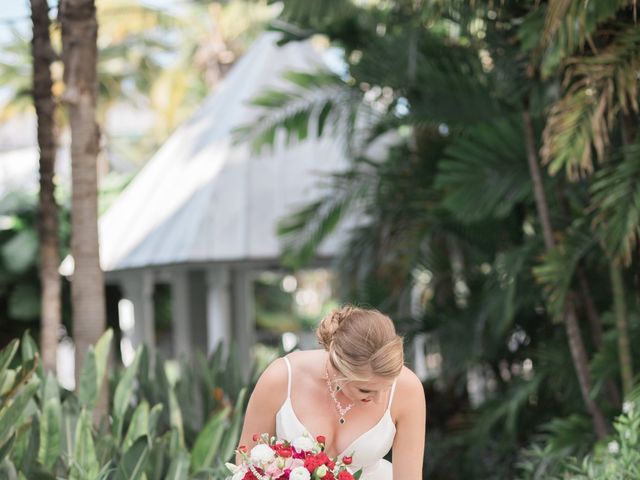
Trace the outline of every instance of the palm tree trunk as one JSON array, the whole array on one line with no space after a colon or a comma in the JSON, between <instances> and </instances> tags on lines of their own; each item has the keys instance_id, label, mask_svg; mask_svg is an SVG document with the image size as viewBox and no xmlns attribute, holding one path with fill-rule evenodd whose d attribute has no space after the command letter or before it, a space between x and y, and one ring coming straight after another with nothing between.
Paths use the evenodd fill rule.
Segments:
<instances>
[{"instance_id":1,"label":"palm tree trunk","mask_svg":"<svg viewBox=\"0 0 640 480\"><path fill-rule=\"evenodd\" d=\"M33 63L33 96L38 125L37 131L40 154L39 166L40 170L39 215L38 222L39 236L41 296L41 320L40 347L43 365L46 370L55 372L59 330L61 322L61 281L58 269L60 262L58 234L58 207L55 200L53 179L56 153L54 114L55 106L52 91L52 81L50 67L55 55L52 49L49 30L50 26L48 0L31 0L31 14L33 25L32 53Z\"/></svg>"},{"instance_id":2,"label":"palm tree trunk","mask_svg":"<svg viewBox=\"0 0 640 480\"><path fill-rule=\"evenodd\" d=\"M627 313L623 273L621 265L613 258L610 262L610 272L612 284L614 308L616 319L616 328L617 332L619 357L622 381L622 390L625 397L629 395L633 387L633 372L632 359L629 340ZM634 142L636 133L636 121L634 116L628 113L622 112L621 129L623 145L629 145Z\"/></svg>"},{"instance_id":3,"label":"palm tree trunk","mask_svg":"<svg viewBox=\"0 0 640 480\"><path fill-rule=\"evenodd\" d=\"M589 321L590 329L594 346L599 350L603 347L603 332L602 321L594 304L588 282L583 268L579 264L576 271L581 293L582 299L585 306L585 312ZM609 400L614 406L619 407L623 404L620 395L616 382L610 378L606 380L606 389Z\"/></svg>"},{"instance_id":4,"label":"palm tree trunk","mask_svg":"<svg viewBox=\"0 0 640 480\"><path fill-rule=\"evenodd\" d=\"M587 355L572 299L573 295L568 295L568 300L565 309L564 323L571 354L585 405L592 418L596 435L600 438L606 437L608 429L604 414L591 397L592 384ZM527 156L529 168L532 180L537 211L542 225L544 242L547 250L553 249L555 242L550 217L550 213L546 199L537 151L533 124L529 110L526 107L523 111L523 119Z\"/></svg>"},{"instance_id":5,"label":"palm tree trunk","mask_svg":"<svg viewBox=\"0 0 640 480\"><path fill-rule=\"evenodd\" d=\"M625 397L629 395L633 387L633 375L632 360L629 343L627 321L627 312L623 277L621 267L611 260L610 265L610 272L612 284L614 307L616 319L616 326L618 341L618 348L623 390L623 394Z\"/></svg>"},{"instance_id":6,"label":"palm tree trunk","mask_svg":"<svg viewBox=\"0 0 640 480\"><path fill-rule=\"evenodd\" d=\"M76 379L78 379L85 355L90 345L95 344L105 328L106 319L103 276L99 261L97 213L97 162L99 131L96 121L97 74L97 24L94 0L62 0L60 6L60 19L62 34L65 90L62 98L68 106L71 132L72 183L71 251L75 265L72 280L73 335L76 348Z\"/></svg>"},{"instance_id":7,"label":"palm tree trunk","mask_svg":"<svg viewBox=\"0 0 640 480\"><path fill-rule=\"evenodd\" d=\"M594 346L596 350L601 350L603 346L603 330L602 322L594 303L586 276L585 272L582 266L578 263L576 267L576 277L578 281L578 287L579 297L572 297L576 300L580 298L584 311L588 320L591 337ZM608 398L612 405L619 407L622 403L616 382L612 378L608 378L605 383ZM558 186L556 186L556 193L560 206L568 221L570 219L571 211L569 203L563 190Z\"/></svg>"}]
</instances>

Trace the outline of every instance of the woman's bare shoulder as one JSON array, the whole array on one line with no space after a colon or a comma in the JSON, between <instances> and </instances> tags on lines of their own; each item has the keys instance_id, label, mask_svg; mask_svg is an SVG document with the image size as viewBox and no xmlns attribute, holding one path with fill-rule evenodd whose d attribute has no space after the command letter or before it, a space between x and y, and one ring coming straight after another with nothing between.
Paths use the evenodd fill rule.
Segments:
<instances>
[{"instance_id":1,"label":"woman's bare shoulder","mask_svg":"<svg viewBox=\"0 0 640 480\"><path fill-rule=\"evenodd\" d=\"M270 363L260 376L257 382L252 396L259 401L275 405L283 403L287 396L288 376L288 370L284 359L281 357Z\"/></svg>"},{"instance_id":2,"label":"woman's bare shoulder","mask_svg":"<svg viewBox=\"0 0 640 480\"><path fill-rule=\"evenodd\" d=\"M394 396L394 404L396 404L398 413L407 409L411 409L420 408L420 406L425 404L424 386L418 376L410 369L408 367L404 366L397 380L396 392Z\"/></svg>"},{"instance_id":3,"label":"woman's bare shoulder","mask_svg":"<svg viewBox=\"0 0 640 480\"><path fill-rule=\"evenodd\" d=\"M272 388L284 386L286 390L288 379L288 371L287 366L283 357L279 357L270 363L260 376L257 384L261 384L266 387Z\"/></svg>"}]
</instances>

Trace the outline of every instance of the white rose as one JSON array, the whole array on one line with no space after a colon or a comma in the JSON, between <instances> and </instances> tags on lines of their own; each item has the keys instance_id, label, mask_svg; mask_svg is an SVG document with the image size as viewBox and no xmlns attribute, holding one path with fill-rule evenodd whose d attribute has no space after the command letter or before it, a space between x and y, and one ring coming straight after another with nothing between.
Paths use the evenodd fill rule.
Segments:
<instances>
[{"instance_id":1,"label":"white rose","mask_svg":"<svg viewBox=\"0 0 640 480\"><path fill-rule=\"evenodd\" d=\"M293 440L291 444L297 451L311 451L315 447L315 443L307 436L300 436Z\"/></svg>"},{"instance_id":2,"label":"white rose","mask_svg":"<svg viewBox=\"0 0 640 480\"><path fill-rule=\"evenodd\" d=\"M317 476L321 478L323 478L327 473L329 469L328 468L326 465L321 465L316 471Z\"/></svg>"},{"instance_id":3,"label":"white rose","mask_svg":"<svg viewBox=\"0 0 640 480\"><path fill-rule=\"evenodd\" d=\"M310 480L310 474L306 468L304 467L296 467L291 471L289 476L289 480Z\"/></svg>"},{"instance_id":4,"label":"white rose","mask_svg":"<svg viewBox=\"0 0 640 480\"><path fill-rule=\"evenodd\" d=\"M268 462L272 461L275 457L275 453L270 446L263 444L259 444L251 449L250 456L251 462L255 464L259 464Z\"/></svg>"}]
</instances>

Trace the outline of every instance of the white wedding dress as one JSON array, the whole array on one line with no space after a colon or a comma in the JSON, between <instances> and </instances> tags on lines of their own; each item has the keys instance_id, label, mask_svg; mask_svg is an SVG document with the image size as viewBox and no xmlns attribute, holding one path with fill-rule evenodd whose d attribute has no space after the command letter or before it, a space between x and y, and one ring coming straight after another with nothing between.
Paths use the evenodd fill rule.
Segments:
<instances>
[{"instance_id":1,"label":"white wedding dress","mask_svg":"<svg viewBox=\"0 0 640 480\"><path fill-rule=\"evenodd\" d=\"M396 386L394 381L392 388L387 409L378 423L355 439L338 457L340 458L353 452L351 468L353 472L362 469L363 473L359 480L392 480L393 476L392 464L382 458L391 450L396 430L391 415L390 410ZM293 409L290 397L291 393L292 371L288 358L284 357L288 370L288 387L287 398L276 414L276 437L290 442L307 432L314 439L313 433L308 431L296 415Z\"/></svg>"}]
</instances>

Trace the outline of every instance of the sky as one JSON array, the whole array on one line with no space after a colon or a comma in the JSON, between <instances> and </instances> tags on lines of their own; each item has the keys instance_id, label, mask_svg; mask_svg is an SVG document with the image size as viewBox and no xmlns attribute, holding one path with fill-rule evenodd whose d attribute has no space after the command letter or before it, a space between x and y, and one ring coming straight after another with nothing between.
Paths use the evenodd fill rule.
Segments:
<instances>
[{"instance_id":1,"label":"sky","mask_svg":"<svg viewBox=\"0 0 640 480\"><path fill-rule=\"evenodd\" d=\"M30 25L30 11L29 0L0 0L0 46L11 38L12 34L12 29L17 29L21 32L28 33ZM171 0L144 0L137 3L160 8L170 8ZM50 6L55 8L59 0L48 0Z\"/></svg>"}]
</instances>

